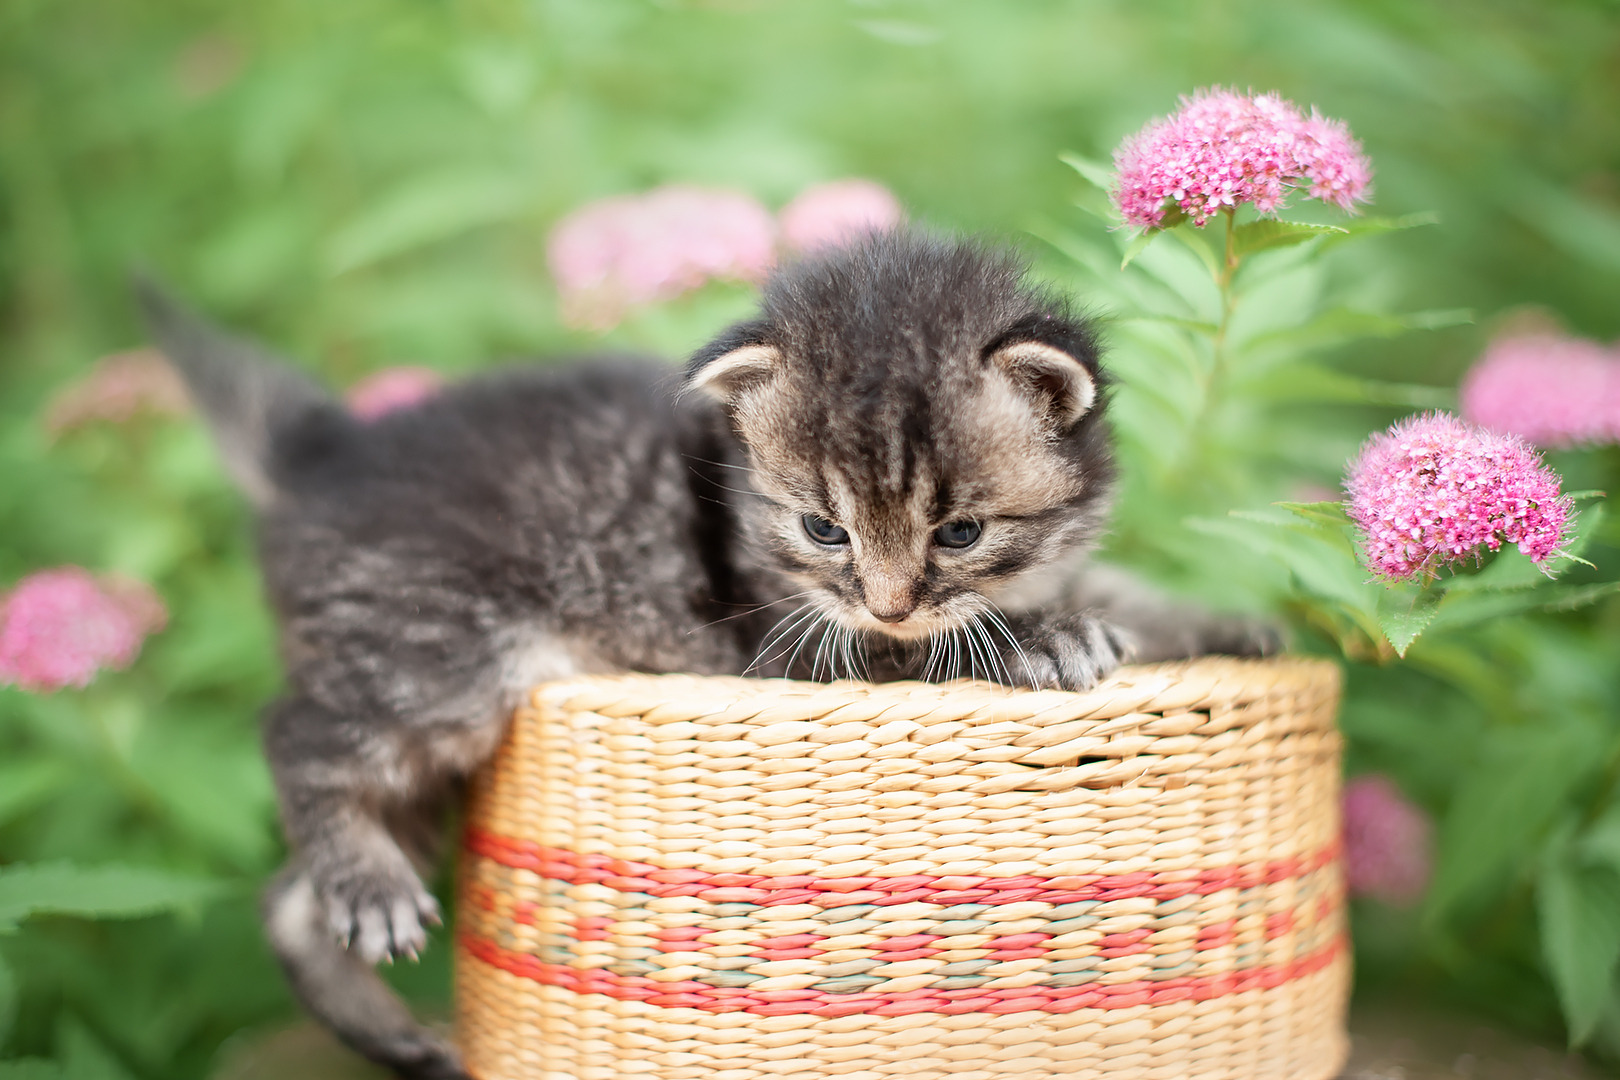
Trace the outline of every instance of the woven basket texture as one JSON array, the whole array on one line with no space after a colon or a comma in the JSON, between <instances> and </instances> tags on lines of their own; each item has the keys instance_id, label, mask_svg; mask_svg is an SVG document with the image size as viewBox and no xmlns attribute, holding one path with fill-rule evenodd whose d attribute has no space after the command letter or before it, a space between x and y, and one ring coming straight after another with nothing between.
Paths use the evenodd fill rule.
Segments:
<instances>
[{"instance_id":1,"label":"woven basket texture","mask_svg":"<svg viewBox=\"0 0 1620 1080\"><path fill-rule=\"evenodd\" d=\"M1324 1080L1342 1067L1348 966L1339 846L1338 668L1320 661L1211 659L1128 669L1088 693L1014 691L982 683L821 684L684 676L591 677L539 686L473 790L461 867L457 968L457 1034L471 1073L482 1080L882 1080L1136 1077L1169 1080Z\"/></svg>"}]
</instances>

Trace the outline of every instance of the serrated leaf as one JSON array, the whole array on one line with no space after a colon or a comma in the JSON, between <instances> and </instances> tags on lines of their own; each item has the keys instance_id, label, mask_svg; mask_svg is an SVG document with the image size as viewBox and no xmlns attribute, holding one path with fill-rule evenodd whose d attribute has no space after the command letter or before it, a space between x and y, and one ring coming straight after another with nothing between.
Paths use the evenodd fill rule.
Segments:
<instances>
[{"instance_id":1,"label":"serrated leaf","mask_svg":"<svg viewBox=\"0 0 1620 1080\"><path fill-rule=\"evenodd\" d=\"M1441 218L1437 212L1423 211L1394 218L1384 217L1354 217L1345 219L1342 225L1344 236L1328 238L1327 245L1367 236L1440 224Z\"/></svg>"},{"instance_id":2,"label":"serrated leaf","mask_svg":"<svg viewBox=\"0 0 1620 1080\"><path fill-rule=\"evenodd\" d=\"M1120 267L1121 271L1126 269L1134 259L1142 253L1159 235L1160 230L1154 229L1147 229L1131 240L1124 250Z\"/></svg>"},{"instance_id":3,"label":"serrated leaf","mask_svg":"<svg viewBox=\"0 0 1620 1080\"><path fill-rule=\"evenodd\" d=\"M1606 582L1583 586L1563 587L1554 586L1496 590L1473 590L1447 589L1434 624L1435 628L1456 629L1495 619L1536 611L1557 612L1573 611L1620 592L1620 582Z\"/></svg>"},{"instance_id":4,"label":"serrated leaf","mask_svg":"<svg viewBox=\"0 0 1620 1080\"><path fill-rule=\"evenodd\" d=\"M326 248L325 261L330 273L341 274L418 247L520 215L533 199L528 187L507 171L457 170L415 177L367 204L360 214L336 231Z\"/></svg>"},{"instance_id":5,"label":"serrated leaf","mask_svg":"<svg viewBox=\"0 0 1620 1080\"><path fill-rule=\"evenodd\" d=\"M1421 590L1410 596L1390 588L1380 598L1378 612L1380 628L1398 656L1404 658L1411 645L1433 621L1443 594L1436 590Z\"/></svg>"},{"instance_id":6,"label":"serrated leaf","mask_svg":"<svg viewBox=\"0 0 1620 1080\"><path fill-rule=\"evenodd\" d=\"M1275 219L1262 219L1235 226L1233 236L1233 251L1239 257L1270 249L1291 246L1327 236L1348 234L1349 230L1341 226L1280 221Z\"/></svg>"},{"instance_id":7,"label":"serrated leaf","mask_svg":"<svg viewBox=\"0 0 1620 1080\"><path fill-rule=\"evenodd\" d=\"M1537 882L1536 899L1543 954L1564 1012L1572 1047L1585 1043L1593 1033L1612 992L1615 973L1620 961L1620 876L1607 867L1584 866L1562 849L1549 859Z\"/></svg>"},{"instance_id":8,"label":"serrated leaf","mask_svg":"<svg viewBox=\"0 0 1620 1080\"><path fill-rule=\"evenodd\" d=\"M1114 171L1112 166L1088 157L1071 152L1059 153L1059 160L1071 168L1089 183L1105 192L1111 190L1114 179Z\"/></svg>"},{"instance_id":9,"label":"serrated leaf","mask_svg":"<svg viewBox=\"0 0 1620 1080\"><path fill-rule=\"evenodd\" d=\"M1448 591L1459 592L1517 590L1548 584L1563 567L1564 561L1586 562L1579 556L1601 532L1605 517L1605 507L1600 505L1583 510L1575 519L1571 537L1564 554L1549 561L1546 570L1515 549L1504 546L1488 566L1475 573L1458 573L1443 585ZM1553 602L1562 605L1568 601Z\"/></svg>"},{"instance_id":10,"label":"serrated leaf","mask_svg":"<svg viewBox=\"0 0 1620 1080\"><path fill-rule=\"evenodd\" d=\"M59 914L95 918L129 918L189 907L220 896L228 890L227 883L175 874L155 869L113 865L85 866L61 862L41 864L14 864L0 868L0 934L15 929L20 922L34 914Z\"/></svg>"}]
</instances>

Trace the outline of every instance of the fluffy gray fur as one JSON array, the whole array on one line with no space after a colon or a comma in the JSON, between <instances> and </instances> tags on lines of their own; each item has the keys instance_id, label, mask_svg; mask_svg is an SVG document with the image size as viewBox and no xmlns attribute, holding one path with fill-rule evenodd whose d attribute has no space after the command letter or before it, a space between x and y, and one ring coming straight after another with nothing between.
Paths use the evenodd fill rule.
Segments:
<instances>
[{"instance_id":1,"label":"fluffy gray fur","mask_svg":"<svg viewBox=\"0 0 1620 1080\"><path fill-rule=\"evenodd\" d=\"M765 287L759 318L732 328L691 360L684 381L665 366L624 358L485 376L454 387L421 406L364 425L293 369L200 321L148 286L141 295L159 344L185 375L239 484L261 507L264 578L281 626L289 693L267 711L266 744L292 857L266 895L266 930L294 988L312 1012L360 1052L410 1078L463 1077L454 1048L416 1023L371 969L379 960L416 955L440 913L418 874L434 862L439 815L463 778L491 755L518 694L540 680L616 670L939 678L972 674L1013 684L1083 689L1134 652L1153 659L1223 647L1252 652L1260 640L1242 628L1130 599L1141 627L1126 630L1083 604L1087 574L1070 563L1103 529L1112 473L1103 414L1106 398L1093 331L1058 299L1030 286L1016 258L971 244L900 231L785 267Z\"/></svg>"}]
</instances>

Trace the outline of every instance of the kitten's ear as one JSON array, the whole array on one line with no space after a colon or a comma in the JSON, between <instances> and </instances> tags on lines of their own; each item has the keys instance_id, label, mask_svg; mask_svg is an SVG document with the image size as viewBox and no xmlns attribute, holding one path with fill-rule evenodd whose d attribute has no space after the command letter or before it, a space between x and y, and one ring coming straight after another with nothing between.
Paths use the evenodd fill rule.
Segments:
<instances>
[{"instance_id":1,"label":"kitten's ear","mask_svg":"<svg viewBox=\"0 0 1620 1080\"><path fill-rule=\"evenodd\" d=\"M693 357L687 368L686 391L702 393L725 404L732 404L744 390L768 382L780 368L782 357L781 350L764 339L761 325L744 324L733 328Z\"/></svg>"},{"instance_id":2,"label":"kitten's ear","mask_svg":"<svg viewBox=\"0 0 1620 1080\"><path fill-rule=\"evenodd\" d=\"M1096 380L1087 364L1062 348L1036 340L1016 340L997 347L988 357L989 366L1007 375L1021 391L1034 399L1045 411L1059 431L1067 431L1092 408L1097 396Z\"/></svg>"}]
</instances>

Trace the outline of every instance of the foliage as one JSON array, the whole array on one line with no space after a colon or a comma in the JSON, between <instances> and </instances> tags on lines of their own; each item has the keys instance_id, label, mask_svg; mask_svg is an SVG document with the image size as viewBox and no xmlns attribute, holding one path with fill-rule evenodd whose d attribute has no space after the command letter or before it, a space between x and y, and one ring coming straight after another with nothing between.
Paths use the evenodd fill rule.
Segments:
<instances>
[{"instance_id":1,"label":"foliage","mask_svg":"<svg viewBox=\"0 0 1620 1080\"><path fill-rule=\"evenodd\" d=\"M746 289L721 286L638 313L606 337L565 331L543 258L548 226L588 199L675 182L738 186L777 208L809 182L863 174L885 182L923 221L1026 238L1041 270L1107 319L1125 483L1111 555L1210 603L1289 616L1302 647L1347 656L1349 769L1386 772L1439 820L1437 876L1420 911L1357 907L1361 989L1419 985L1545 1033L1565 1031L1619 1057L1620 855L1620 603L1606 593L1620 566L1620 530L1596 497L1581 504L1581 557L1550 584L1513 553L1420 596L1367 581L1330 506L1344 463L1366 435L1403 413L1453 405L1456 378L1500 311L1541 303L1589 337L1618 334L1620 89L1612 7L1596 0L1487 4L1253 0L1191 7L1152 0L1043 0L1019 5L917 0L513 0L423 5L16 0L0 10L0 584L64 562L154 583L172 616L132 668L75 693L0 696L0 1077L203 1077L232 1033L285 1019L293 1007L258 935L253 896L281 853L253 715L277 688L273 634L259 598L247 515L196 424L156 416L54 435L45 421L51 399L105 354L140 342L124 283L132 264L154 262L207 307L300 355L338 387L400 362L460 375L505 356L612 346L681 355L748 304ZM1223 221L1134 240L1111 225L1097 178L1110 148L1194 87L1215 83L1275 90L1349 121L1377 170L1373 216L1235 222L1241 269L1221 288ZM1615 490L1620 459L1613 447L1554 455L1571 488ZM423 1005L443 1008L447 947L437 940L421 968L396 974Z\"/></svg>"}]
</instances>

